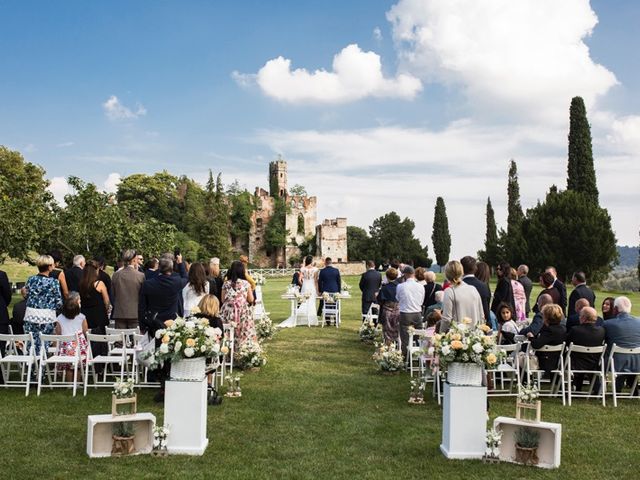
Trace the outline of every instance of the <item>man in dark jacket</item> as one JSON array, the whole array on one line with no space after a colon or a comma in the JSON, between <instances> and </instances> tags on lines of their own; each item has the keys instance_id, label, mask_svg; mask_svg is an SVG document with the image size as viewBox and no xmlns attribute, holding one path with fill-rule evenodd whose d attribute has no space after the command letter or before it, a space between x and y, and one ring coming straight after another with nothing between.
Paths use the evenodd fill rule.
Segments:
<instances>
[{"instance_id":1,"label":"man in dark jacket","mask_svg":"<svg viewBox=\"0 0 640 480\"><path fill-rule=\"evenodd\" d=\"M595 308L587 306L583 306L579 314L579 325L575 326L567 333L566 342L567 345L573 344L583 346L599 346L603 345L605 338L605 331L604 327L595 325L598 318ZM578 353L571 353L571 366L572 370L589 370L593 371L599 369L600 354ZM573 383L576 391L581 391L584 379L587 374L581 373L574 373Z\"/></svg>"},{"instance_id":2,"label":"man in dark jacket","mask_svg":"<svg viewBox=\"0 0 640 480\"><path fill-rule=\"evenodd\" d=\"M11 286L9 282L7 274L3 271L0 271L0 333L4 334L8 334L10 321L9 320L8 305L10 304L12 295Z\"/></svg>"},{"instance_id":3,"label":"man in dark jacket","mask_svg":"<svg viewBox=\"0 0 640 480\"><path fill-rule=\"evenodd\" d=\"M332 266L332 259L328 257L325 260L325 267L321 269L318 275L318 287L320 295L325 292L330 293L337 293L341 291L341 278L339 270ZM321 316L324 301L320 299L317 315Z\"/></svg>"},{"instance_id":4,"label":"man in dark jacket","mask_svg":"<svg viewBox=\"0 0 640 480\"><path fill-rule=\"evenodd\" d=\"M596 297L592 289L587 286L586 281L586 276L584 272L579 271L574 273L572 277L572 284L575 286L569 298L568 307L568 314L571 315L575 310L576 301L582 298L587 300L590 307L594 307Z\"/></svg>"},{"instance_id":5,"label":"man in dark jacket","mask_svg":"<svg viewBox=\"0 0 640 480\"><path fill-rule=\"evenodd\" d=\"M79 287L81 278L83 274L83 270L86 263L85 257L82 255L76 255L73 259L73 266L65 271L65 277L67 284L68 290L69 292L74 291L79 292Z\"/></svg>"},{"instance_id":6,"label":"man in dark jacket","mask_svg":"<svg viewBox=\"0 0 640 480\"><path fill-rule=\"evenodd\" d=\"M380 288L382 281L380 273L375 270L375 262L368 260L366 264L367 271L361 275L359 286L362 293L362 314L365 315L368 313L370 307L376 300L376 294Z\"/></svg>"},{"instance_id":7,"label":"man in dark jacket","mask_svg":"<svg viewBox=\"0 0 640 480\"><path fill-rule=\"evenodd\" d=\"M525 312L526 316L528 317L531 310L530 305L530 297L533 285L531 279L527 276L529 271L528 266L523 264L518 267L517 273L518 277L518 281L523 287L526 295Z\"/></svg>"},{"instance_id":8,"label":"man in dark jacket","mask_svg":"<svg viewBox=\"0 0 640 480\"><path fill-rule=\"evenodd\" d=\"M489 304L491 296L491 293L488 286L483 282L475 277L475 275L477 268L477 262L475 258L470 256L465 256L460 261L463 268L463 281L472 286L477 290L480 296L486 323L490 325L491 323L489 311Z\"/></svg>"},{"instance_id":9,"label":"man in dark jacket","mask_svg":"<svg viewBox=\"0 0 640 480\"><path fill-rule=\"evenodd\" d=\"M544 270L553 276L554 281L552 287L557 289L559 293L560 297L558 302L565 316L567 312L567 292L565 284L558 279L556 270L554 266L549 266Z\"/></svg>"},{"instance_id":10,"label":"man in dark jacket","mask_svg":"<svg viewBox=\"0 0 640 480\"><path fill-rule=\"evenodd\" d=\"M161 257L159 264L159 275L143 283L140 291L139 318L142 326L154 335L156 330L163 327L164 321L174 319L182 314L181 308L182 290L188 281L179 273L174 273L173 262L169 257ZM184 267L179 256L178 267L181 271ZM151 321L152 317L156 320Z\"/></svg>"}]
</instances>

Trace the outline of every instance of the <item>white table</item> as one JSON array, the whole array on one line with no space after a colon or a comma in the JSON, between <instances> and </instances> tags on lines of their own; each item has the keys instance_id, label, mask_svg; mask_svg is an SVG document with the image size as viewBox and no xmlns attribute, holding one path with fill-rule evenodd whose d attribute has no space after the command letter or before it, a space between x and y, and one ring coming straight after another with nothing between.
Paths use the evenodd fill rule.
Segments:
<instances>
[{"instance_id":1,"label":"white table","mask_svg":"<svg viewBox=\"0 0 640 480\"><path fill-rule=\"evenodd\" d=\"M207 432L207 382L206 378L201 381L179 381L167 380L165 384L165 409L164 414L165 424L168 428L170 433L167 439L167 450L171 454L203 455L208 445Z\"/></svg>"},{"instance_id":2,"label":"white table","mask_svg":"<svg viewBox=\"0 0 640 480\"><path fill-rule=\"evenodd\" d=\"M516 430L523 426L540 431L539 445L537 451L537 455L539 460L538 467L547 468L557 468L560 466L561 454L561 438L562 428L561 424L546 422L528 422L509 417L497 417L494 421L494 428L502 430L502 440L499 457L503 461L515 463L515 442L514 435Z\"/></svg>"},{"instance_id":3,"label":"white table","mask_svg":"<svg viewBox=\"0 0 640 480\"><path fill-rule=\"evenodd\" d=\"M448 459L478 459L484 456L486 448L487 398L487 388L480 386L464 386L450 385L447 381L444 386L442 444L439 446L442 452Z\"/></svg>"}]
</instances>

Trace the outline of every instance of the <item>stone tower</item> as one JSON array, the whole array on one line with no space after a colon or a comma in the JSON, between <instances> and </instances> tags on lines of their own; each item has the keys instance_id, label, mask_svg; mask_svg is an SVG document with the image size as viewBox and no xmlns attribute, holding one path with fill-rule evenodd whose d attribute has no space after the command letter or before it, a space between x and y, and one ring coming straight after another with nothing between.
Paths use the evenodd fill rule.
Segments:
<instances>
[{"instance_id":1,"label":"stone tower","mask_svg":"<svg viewBox=\"0 0 640 480\"><path fill-rule=\"evenodd\" d=\"M269 163L269 180L270 196L275 197L287 197L287 163L280 157L275 161Z\"/></svg>"}]
</instances>

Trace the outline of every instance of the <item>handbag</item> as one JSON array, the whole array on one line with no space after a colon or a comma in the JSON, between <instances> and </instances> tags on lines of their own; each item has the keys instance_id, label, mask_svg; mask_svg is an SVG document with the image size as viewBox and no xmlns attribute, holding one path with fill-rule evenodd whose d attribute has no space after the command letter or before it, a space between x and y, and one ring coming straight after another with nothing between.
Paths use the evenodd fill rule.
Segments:
<instances>
[{"instance_id":1,"label":"handbag","mask_svg":"<svg viewBox=\"0 0 640 480\"><path fill-rule=\"evenodd\" d=\"M135 359L138 364L146 368L150 368L156 363L154 355L155 351L155 338L149 336L147 332L140 340L137 345L135 349Z\"/></svg>"}]
</instances>

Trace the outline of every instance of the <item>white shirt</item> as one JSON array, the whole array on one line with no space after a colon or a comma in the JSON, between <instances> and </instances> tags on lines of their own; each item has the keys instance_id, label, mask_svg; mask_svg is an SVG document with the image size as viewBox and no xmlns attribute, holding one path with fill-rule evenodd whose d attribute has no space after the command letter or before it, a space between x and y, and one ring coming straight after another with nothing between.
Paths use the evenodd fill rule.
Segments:
<instances>
[{"instance_id":1,"label":"white shirt","mask_svg":"<svg viewBox=\"0 0 640 480\"><path fill-rule=\"evenodd\" d=\"M195 290L191 284L187 284L183 289L182 293L183 297L183 301L184 317L189 317L191 309L198 306L199 302L205 296L203 295L209 294L209 282L205 282L205 293L198 295L196 294Z\"/></svg>"},{"instance_id":2,"label":"white shirt","mask_svg":"<svg viewBox=\"0 0 640 480\"><path fill-rule=\"evenodd\" d=\"M416 281L415 278L408 278L406 281L398 285L396 294L399 304L399 309L401 313L421 313L425 295L425 288Z\"/></svg>"}]
</instances>

